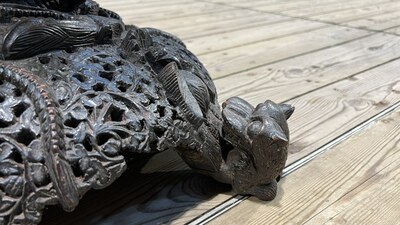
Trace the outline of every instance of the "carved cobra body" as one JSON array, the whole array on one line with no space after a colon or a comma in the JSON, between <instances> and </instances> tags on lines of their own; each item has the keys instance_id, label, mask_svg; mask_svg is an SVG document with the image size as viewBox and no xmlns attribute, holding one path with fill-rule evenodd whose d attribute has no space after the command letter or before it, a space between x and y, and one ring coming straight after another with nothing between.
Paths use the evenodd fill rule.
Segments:
<instances>
[{"instance_id":1,"label":"carved cobra body","mask_svg":"<svg viewBox=\"0 0 400 225\"><path fill-rule=\"evenodd\" d=\"M1 56L0 67L0 224L39 224L44 206L59 204L67 211L73 211L87 190L105 188L118 178L135 159L169 149L174 149L190 167L199 172L231 185L237 193L254 195L263 200L272 200L276 194L276 185L286 161L289 130L286 121L294 111L292 106L267 101L254 107L238 97L228 99L220 110L215 86L205 68L176 36L154 29L124 25L118 15L102 8L92 1L59 1L19 0L21 1L0 1L0 38Z\"/></svg>"}]
</instances>

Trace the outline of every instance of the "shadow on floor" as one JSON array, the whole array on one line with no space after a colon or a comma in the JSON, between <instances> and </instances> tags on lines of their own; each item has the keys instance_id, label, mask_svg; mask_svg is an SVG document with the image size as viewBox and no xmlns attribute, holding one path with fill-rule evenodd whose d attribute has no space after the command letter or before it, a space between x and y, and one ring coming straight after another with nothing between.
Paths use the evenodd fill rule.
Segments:
<instances>
[{"instance_id":1,"label":"shadow on floor","mask_svg":"<svg viewBox=\"0 0 400 225\"><path fill-rule=\"evenodd\" d=\"M230 186L219 183L208 177L197 174L184 166L182 170L145 173L140 173L140 169L145 165L147 160L141 160L140 162L136 162L136 166L127 171L108 188L101 190L90 191L84 197L75 211L71 213L64 212L60 207L55 206L45 210L41 225L64 225L62 224L87 225L115 225L154 224L167 223L179 217L189 210L210 199L220 193L230 191ZM178 160L177 163L181 164L184 163Z\"/></svg>"}]
</instances>

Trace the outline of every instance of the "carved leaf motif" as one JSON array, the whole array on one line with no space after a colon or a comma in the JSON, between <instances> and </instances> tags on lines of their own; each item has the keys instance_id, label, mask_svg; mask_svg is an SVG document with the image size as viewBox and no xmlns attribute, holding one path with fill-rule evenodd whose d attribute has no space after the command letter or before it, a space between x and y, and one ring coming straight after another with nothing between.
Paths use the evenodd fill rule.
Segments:
<instances>
[{"instance_id":1,"label":"carved leaf motif","mask_svg":"<svg viewBox=\"0 0 400 225\"><path fill-rule=\"evenodd\" d=\"M34 55L38 53L43 52L43 49L53 49L61 45L67 35L60 27L53 25L46 26L44 23L42 26L33 25L31 21L25 20L16 24L14 29L8 34L4 41L5 42L3 50L6 58L16 59L21 58ZM40 19L34 22L39 23Z\"/></svg>"},{"instance_id":2,"label":"carved leaf motif","mask_svg":"<svg viewBox=\"0 0 400 225\"><path fill-rule=\"evenodd\" d=\"M14 207L17 202L17 200L10 198L9 198L4 197L0 199L0 215L1 217L3 213L4 214L7 215L8 211L9 211Z\"/></svg>"},{"instance_id":3,"label":"carved leaf motif","mask_svg":"<svg viewBox=\"0 0 400 225\"><path fill-rule=\"evenodd\" d=\"M136 35L139 43L138 43L140 48L144 48L144 49L148 48L153 45L153 41L151 37L147 31L142 29L139 29Z\"/></svg>"},{"instance_id":4,"label":"carved leaf motif","mask_svg":"<svg viewBox=\"0 0 400 225\"><path fill-rule=\"evenodd\" d=\"M199 127L203 122L203 114L199 104L191 92L187 83L183 76L181 75L175 62L170 62L158 75L158 79L164 86L167 91L167 97L173 102L181 108L186 117L194 126Z\"/></svg>"},{"instance_id":5,"label":"carved leaf motif","mask_svg":"<svg viewBox=\"0 0 400 225\"><path fill-rule=\"evenodd\" d=\"M6 143L2 143L1 145L0 143L0 162L1 162L7 159L11 156L13 152L12 150L12 146L10 144Z\"/></svg>"},{"instance_id":6,"label":"carved leaf motif","mask_svg":"<svg viewBox=\"0 0 400 225\"><path fill-rule=\"evenodd\" d=\"M24 181L22 177L18 176L10 176L2 180L0 180L0 187L1 185L7 195L12 197L16 197L21 196L23 191Z\"/></svg>"},{"instance_id":7,"label":"carved leaf motif","mask_svg":"<svg viewBox=\"0 0 400 225\"><path fill-rule=\"evenodd\" d=\"M41 186L48 182L47 176L47 171L44 165L37 163L31 165L32 175L32 180L37 186Z\"/></svg>"},{"instance_id":8,"label":"carved leaf motif","mask_svg":"<svg viewBox=\"0 0 400 225\"><path fill-rule=\"evenodd\" d=\"M13 175L20 175L22 173L22 169L15 163L9 160L4 161L0 162L0 175L4 175L6 176Z\"/></svg>"},{"instance_id":9,"label":"carved leaf motif","mask_svg":"<svg viewBox=\"0 0 400 225\"><path fill-rule=\"evenodd\" d=\"M81 105L77 105L71 112L72 117L76 119L81 121L82 120L86 119L88 114L86 109L82 106Z\"/></svg>"},{"instance_id":10,"label":"carved leaf motif","mask_svg":"<svg viewBox=\"0 0 400 225\"><path fill-rule=\"evenodd\" d=\"M81 99L80 99L83 105L87 107L94 108L99 107L102 103L101 99L99 98L90 98L87 96L81 96Z\"/></svg>"},{"instance_id":11,"label":"carved leaf motif","mask_svg":"<svg viewBox=\"0 0 400 225\"><path fill-rule=\"evenodd\" d=\"M0 110L0 120L8 123L12 122L14 118L13 107L15 107L18 103L18 101L14 98L8 98L6 102L5 100L1 105Z\"/></svg>"},{"instance_id":12,"label":"carved leaf motif","mask_svg":"<svg viewBox=\"0 0 400 225\"><path fill-rule=\"evenodd\" d=\"M122 140L130 138L135 133L130 124L135 120L127 120L125 112L129 110L123 101L130 101L122 95L118 95L118 101L107 93L101 92L102 93L80 95L75 97L74 103L67 108L65 113L74 120L80 124L75 127L70 125L66 131L68 136L72 138L74 145L73 151L68 152L68 157L71 162L74 162L81 172L84 184L97 189L105 187L115 179L111 174L121 174L126 167L124 159L120 154L123 144Z\"/></svg>"},{"instance_id":13,"label":"carved leaf motif","mask_svg":"<svg viewBox=\"0 0 400 225\"><path fill-rule=\"evenodd\" d=\"M203 113L203 115L206 115L210 104L210 97L207 86L206 85L200 78L193 74L186 71L181 71L182 75L185 79L192 94L198 103Z\"/></svg>"},{"instance_id":14,"label":"carved leaf motif","mask_svg":"<svg viewBox=\"0 0 400 225\"><path fill-rule=\"evenodd\" d=\"M66 103L66 102L72 98L72 90L70 84L67 84L69 83L62 81L60 81L54 84L55 88L54 87L55 91L54 93L56 98L61 105Z\"/></svg>"},{"instance_id":15,"label":"carved leaf motif","mask_svg":"<svg viewBox=\"0 0 400 225\"><path fill-rule=\"evenodd\" d=\"M237 142L237 140L241 140L241 143L237 143L247 147L248 145L245 131L248 124L253 111L254 111L254 107L242 99L237 97L234 97L229 99L223 103L223 109L222 116L225 122L224 125L224 130L228 132L226 132L226 138L230 141ZM245 142L247 143L242 143Z\"/></svg>"}]
</instances>

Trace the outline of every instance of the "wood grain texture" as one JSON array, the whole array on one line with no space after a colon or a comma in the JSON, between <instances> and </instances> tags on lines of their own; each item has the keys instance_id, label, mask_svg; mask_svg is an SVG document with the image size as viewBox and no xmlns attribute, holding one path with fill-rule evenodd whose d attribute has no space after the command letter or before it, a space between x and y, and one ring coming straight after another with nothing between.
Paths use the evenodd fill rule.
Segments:
<instances>
[{"instance_id":1,"label":"wood grain texture","mask_svg":"<svg viewBox=\"0 0 400 225\"><path fill-rule=\"evenodd\" d=\"M290 153L288 160L288 164L302 157L364 121L377 114L389 106L400 100L400 78L397 73L399 65L398 60L393 62L348 78L314 92L299 97L288 102L297 106L297 112L292 119L291 124L291 132L292 136L291 145L289 149Z\"/></svg>"},{"instance_id":2,"label":"wood grain texture","mask_svg":"<svg viewBox=\"0 0 400 225\"><path fill-rule=\"evenodd\" d=\"M243 0L207 0L208 2L219 3L224 3L235 4L239 4L247 1ZM272 3L277 2L277 0L257 0L252 1L256 4L259 3L263 2ZM278 0L278 1L282 1L280 0Z\"/></svg>"},{"instance_id":3,"label":"wood grain texture","mask_svg":"<svg viewBox=\"0 0 400 225\"><path fill-rule=\"evenodd\" d=\"M136 11L140 9L155 8L160 7L160 1L140 1L136 0L134 1L130 0L126 1L121 0L113 1L105 1L99 0L101 1L96 1L101 4L102 7L107 8L112 8L119 11L123 11L127 9L132 10L132 9L136 10ZM191 0L170 0L172 1L168 1L168 5L174 5L179 6L179 4L193 3L193 1Z\"/></svg>"},{"instance_id":4,"label":"wood grain texture","mask_svg":"<svg viewBox=\"0 0 400 225\"><path fill-rule=\"evenodd\" d=\"M349 22L344 24L349 26L356 27L364 29L365 28L379 31L386 30L390 28L400 26L400 11L396 9L396 11L366 18Z\"/></svg>"},{"instance_id":5,"label":"wood grain texture","mask_svg":"<svg viewBox=\"0 0 400 225\"><path fill-rule=\"evenodd\" d=\"M374 171L377 173L364 183L347 193L328 207L309 220L306 224L399 224L400 206L400 198L398 197L400 194L400 164L398 159L397 161L392 163L385 168L379 171ZM399 144L396 145L397 149L399 149Z\"/></svg>"},{"instance_id":6,"label":"wood grain texture","mask_svg":"<svg viewBox=\"0 0 400 225\"><path fill-rule=\"evenodd\" d=\"M235 3L225 2L225 4L247 8L251 8L257 10L267 10L271 12L281 12L293 9L304 8L313 7L311 6L318 5L329 5L333 3L339 1L329 0L300 0L296 1L290 1L268 2L259 2L247 1L239 2Z\"/></svg>"},{"instance_id":7,"label":"wood grain texture","mask_svg":"<svg viewBox=\"0 0 400 225\"><path fill-rule=\"evenodd\" d=\"M289 147L289 156L287 165L303 157L318 148L328 143L359 124L377 114L389 106L400 101L400 79L395 71L398 70L399 61L394 61L387 64L341 81L323 88L319 90L299 97L289 102L297 107L296 112L289 121L289 125L291 129L291 144ZM222 202L228 199L220 196L217 199Z\"/></svg>"},{"instance_id":8,"label":"wood grain texture","mask_svg":"<svg viewBox=\"0 0 400 225\"><path fill-rule=\"evenodd\" d=\"M237 47L233 49L225 50L204 55L200 55L199 58L207 68L213 78L221 77L240 72L280 60L324 48L340 44L340 43L352 40L369 34L369 32L361 30L348 28L337 26L328 26L328 27L304 33L289 36L276 39L259 42ZM190 44L187 48L191 49Z\"/></svg>"},{"instance_id":9,"label":"wood grain texture","mask_svg":"<svg viewBox=\"0 0 400 225\"><path fill-rule=\"evenodd\" d=\"M155 20L151 13L147 13L148 9L158 13L165 10L165 6L160 9L149 7L145 9L140 8L136 9L141 13L137 14L131 10L134 1L127 1L131 4L123 5L130 10L124 10L127 8L121 8L121 4L101 4L119 13L123 17L126 24L134 24L140 27L152 27L164 30L178 36L184 40L195 37L243 29L248 27L252 27L289 20L289 18L282 16L253 11L254 10L238 9L216 5L215 7L222 10L211 10L204 14L195 14L181 18L180 16L170 18L166 16L161 20ZM143 11L146 11L147 16L152 20L138 20L131 16L132 14L143 15ZM178 2L174 4L168 4L170 8L176 7L182 4ZM188 5L193 7L193 1Z\"/></svg>"},{"instance_id":10,"label":"wood grain texture","mask_svg":"<svg viewBox=\"0 0 400 225\"><path fill-rule=\"evenodd\" d=\"M290 20L288 21L264 25L260 25L253 27L244 28L235 31L212 35L203 36L203 37L187 39L186 42L187 46L194 52L200 55L223 50L232 49L254 43L291 35L295 35L299 33L305 33L319 28L326 27L326 24L315 22L310 22L302 20Z\"/></svg>"},{"instance_id":11,"label":"wood grain texture","mask_svg":"<svg viewBox=\"0 0 400 225\"><path fill-rule=\"evenodd\" d=\"M148 8L140 9L136 12L131 11L133 7L129 8L129 10L124 10L117 7L108 7L112 10L114 10L120 14L124 19L127 24L138 24L145 21L161 21L165 19L172 18L182 18L190 17L196 15L205 15L210 13L217 12L228 11L236 8L229 6L222 6L210 3L202 2L195 2L190 2L176 5L162 4L155 8L152 7ZM120 5L123 6L123 4Z\"/></svg>"},{"instance_id":12,"label":"wood grain texture","mask_svg":"<svg viewBox=\"0 0 400 225\"><path fill-rule=\"evenodd\" d=\"M389 13L400 10L400 4L397 0L391 2L373 5L371 6L362 7L351 9L345 10L338 12L334 12L315 16L311 16L310 18L322 21L327 21L333 23L340 23L347 22L353 20L359 19L365 17L369 17L382 14Z\"/></svg>"},{"instance_id":13,"label":"wood grain texture","mask_svg":"<svg viewBox=\"0 0 400 225\"><path fill-rule=\"evenodd\" d=\"M219 2L219 3L245 8L250 8L256 10L260 10L272 12L276 12L278 13L286 11L300 9L304 9L317 6L324 6L324 8L329 8L331 5L340 3L343 4L343 1L333 0L298 0L296 1L241 1L235 2L227 1ZM361 1L359 0L353 0L351 1L346 1L347 4L353 4L354 1ZM206 0L209 2L213 2L215 1Z\"/></svg>"},{"instance_id":14,"label":"wood grain texture","mask_svg":"<svg viewBox=\"0 0 400 225\"><path fill-rule=\"evenodd\" d=\"M360 8L372 7L378 5L382 5L382 4L390 2L390 0L380 0L376 1L372 0L355 0L357 1L340 2L336 1L336 2L326 4L326 3L317 4L309 5L309 7L298 8L291 10L286 10L281 13L292 16L301 17L308 17L327 14L339 13L339 14L343 11L352 10ZM267 6L264 10L268 10Z\"/></svg>"},{"instance_id":15,"label":"wood grain texture","mask_svg":"<svg viewBox=\"0 0 400 225\"><path fill-rule=\"evenodd\" d=\"M299 56L276 63L271 64L219 79L214 81L219 92L219 101L222 102L231 96L238 95L253 104L256 104L268 98L278 102L286 101L290 98L301 95L329 84L336 81L369 69L396 58L400 56L400 38L395 36L383 34L375 34L370 36L308 54Z\"/></svg>"},{"instance_id":16,"label":"wood grain texture","mask_svg":"<svg viewBox=\"0 0 400 225\"><path fill-rule=\"evenodd\" d=\"M234 9L234 10L218 12L214 13L210 13L206 16L202 15L191 16L184 20L177 18L167 19L160 21L153 21L141 22L137 25L142 26L156 26L162 29L166 29L169 31L177 29L191 29L191 31L196 31L199 29L193 29L198 27L196 26L203 25L214 25L214 23L224 23L225 21L236 20L241 22L245 24L247 20L243 20L243 16L249 19L253 19L253 17L261 17L265 21L269 19L270 14L266 14L250 10ZM263 17L266 15L267 18ZM280 17L279 15L275 17Z\"/></svg>"},{"instance_id":17,"label":"wood grain texture","mask_svg":"<svg viewBox=\"0 0 400 225\"><path fill-rule=\"evenodd\" d=\"M334 224L398 224L398 219L400 208L399 186L400 182L400 110L396 112L349 140L337 146L326 153L282 180L281 188L276 201L268 203L262 202L252 199L241 204L209 224L213 224Z\"/></svg>"},{"instance_id":18,"label":"wood grain texture","mask_svg":"<svg viewBox=\"0 0 400 225\"><path fill-rule=\"evenodd\" d=\"M235 32L244 29L254 28L266 26L270 24L274 24L291 20L291 18L289 18L277 15L262 13L252 11L244 10L235 11L232 12L237 12L240 14L235 14L230 11L229 10L229 14L233 17L229 18L225 18L217 19L212 18L213 15L217 16L226 14L226 12L211 14L207 17L201 16L208 19L206 21L200 24L196 24L195 21L189 22L191 20L196 18L191 17L190 20L186 21L188 23L190 22L190 25L171 28L170 32L182 38L185 42L189 42L191 38L202 37L206 38L211 35L221 34L225 34L229 32ZM243 16L247 16L244 21ZM158 26L160 24L155 24Z\"/></svg>"},{"instance_id":19,"label":"wood grain texture","mask_svg":"<svg viewBox=\"0 0 400 225\"><path fill-rule=\"evenodd\" d=\"M396 27L395 27L386 31L389 33L393 33L391 34L399 35L400 37L400 26Z\"/></svg>"}]
</instances>

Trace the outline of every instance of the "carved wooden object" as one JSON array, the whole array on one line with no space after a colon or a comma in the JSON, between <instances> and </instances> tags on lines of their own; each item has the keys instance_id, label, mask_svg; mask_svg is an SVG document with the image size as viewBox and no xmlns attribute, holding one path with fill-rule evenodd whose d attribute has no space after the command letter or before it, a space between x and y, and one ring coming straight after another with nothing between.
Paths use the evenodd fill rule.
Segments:
<instances>
[{"instance_id":1,"label":"carved wooden object","mask_svg":"<svg viewBox=\"0 0 400 225\"><path fill-rule=\"evenodd\" d=\"M141 155L152 154L169 149L175 150L189 166L200 173L210 176L221 182L230 184L237 193L254 195L263 200L272 200L276 194L278 180L286 161L289 132L286 121L294 111L291 106L267 101L255 107L237 97L230 98L223 105L222 114L218 103L216 89L205 68L177 37L159 30L125 25L117 14L102 8L92 1L40 0L19 0L15 1L0 1L0 167L0 224L38 224L45 206L59 204L67 211L72 211L86 192L91 189L100 189L108 186L126 170L127 164L132 163Z\"/></svg>"}]
</instances>

